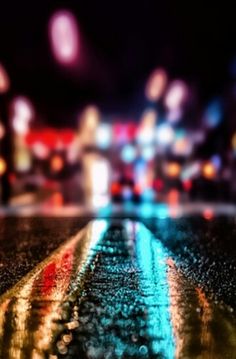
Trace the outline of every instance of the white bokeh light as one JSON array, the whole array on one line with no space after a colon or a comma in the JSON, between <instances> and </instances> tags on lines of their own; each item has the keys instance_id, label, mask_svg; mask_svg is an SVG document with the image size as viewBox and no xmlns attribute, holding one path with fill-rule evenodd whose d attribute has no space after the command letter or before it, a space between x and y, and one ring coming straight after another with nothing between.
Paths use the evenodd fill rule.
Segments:
<instances>
[{"instance_id":1,"label":"white bokeh light","mask_svg":"<svg viewBox=\"0 0 236 359\"><path fill-rule=\"evenodd\" d=\"M161 145L165 145L163 146L169 145L173 142L175 134L173 128L168 124L166 123L160 124L162 125L157 126L156 133L156 139L158 144Z\"/></svg>"},{"instance_id":2,"label":"white bokeh light","mask_svg":"<svg viewBox=\"0 0 236 359\"><path fill-rule=\"evenodd\" d=\"M34 111L33 107L31 103L27 98L20 96L21 97L16 97L12 102L12 125L13 129L17 134L24 135L28 132L29 128L29 123L32 119L34 115Z\"/></svg>"},{"instance_id":3,"label":"white bokeh light","mask_svg":"<svg viewBox=\"0 0 236 359\"><path fill-rule=\"evenodd\" d=\"M165 97L165 106L171 111L178 109L184 102L186 99L188 95L188 90L187 86L183 81L179 80L174 80L170 85L167 91L167 93Z\"/></svg>"}]
</instances>

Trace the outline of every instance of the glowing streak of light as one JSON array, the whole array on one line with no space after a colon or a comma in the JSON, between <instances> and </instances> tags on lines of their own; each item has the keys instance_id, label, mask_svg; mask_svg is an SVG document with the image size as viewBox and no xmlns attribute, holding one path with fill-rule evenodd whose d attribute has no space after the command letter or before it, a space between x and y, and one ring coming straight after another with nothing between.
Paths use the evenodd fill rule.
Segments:
<instances>
[{"instance_id":1,"label":"glowing streak of light","mask_svg":"<svg viewBox=\"0 0 236 359\"><path fill-rule=\"evenodd\" d=\"M28 324L27 322L30 314L31 302L30 303L31 292L33 287L34 281L37 276L38 272L36 272L22 287L17 296L15 302L13 306L12 311L15 317L14 326L14 331L10 342L9 349L9 356L16 359L22 359L22 350L24 343L28 336Z\"/></svg>"},{"instance_id":2,"label":"glowing streak of light","mask_svg":"<svg viewBox=\"0 0 236 359\"><path fill-rule=\"evenodd\" d=\"M10 299L7 299L1 303L0 308L0 338L2 338L3 337L5 321L6 320L5 315L6 311L7 313L9 302L10 304ZM0 348L2 345L1 340L0 342Z\"/></svg>"},{"instance_id":3,"label":"glowing streak of light","mask_svg":"<svg viewBox=\"0 0 236 359\"><path fill-rule=\"evenodd\" d=\"M55 282L51 283L52 287L52 291L49 291L47 296L43 295L42 299L48 301L48 306L40 325L34 335L35 339L35 343L40 351L43 352L48 350L51 344L52 334L56 327L54 323L61 318L61 304L65 298L66 294L71 296L70 288L78 287L69 282L77 277L77 276L72 277L72 272L74 261L77 260L74 255L75 250L79 240L81 240L85 235L85 241L83 244L83 248L78 266L76 268L77 273L81 272L85 269L92 257L93 253L92 249L102 237L107 227L107 222L104 220L97 220L88 225L86 230L80 232L65 246L58 256L54 257L50 263L56 263Z\"/></svg>"},{"instance_id":4,"label":"glowing streak of light","mask_svg":"<svg viewBox=\"0 0 236 359\"><path fill-rule=\"evenodd\" d=\"M61 305L74 290L77 291L79 278L79 273L86 269L93 255L93 248L103 236L107 228L107 221L103 220L98 220L93 222L60 247L48 258L40 264L14 287L0 298L0 307L2 311L0 317L0 333L4 336L6 316L10 310L15 319L11 324L12 335L10 340L10 344L5 350L6 357L17 359L23 358L26 350L30 358L44 358L51 346L52 341L57 332L57 326L56 322L60 319L62 309ZM40 312L34 319L34 329L30 331L29 316L36 313L34 311L34 305L35 301L42 304ZM53 277L48 269L54 263L55 265L55 271ZM74 252L80 243L81 250L75 257ZM12 304L11 308L8 304Z\"/></svg>"},{"instance_id":5,"label":"glowing streak of light","mask_svg":"<svg viewBox=\"0 0 236 359\"><path fill-rule=\"evenodd\" d=\"M200 288L196 288L197 295L201 309L202 309L201 324L201 343L204 349L205 348L211 348L211 344L213 343L213 340L210 328L210 326L212 318L212 310L210 305L207 299L205 294Z\"/></svg>"},{"instance_id":6,"label":"glowing streak of light","mask_svg":"<svg viewBox=\"0 0 236 359\"><path fill-rule=\"evenodd\" d=\"M201 170L201 166L200 162L194 162L188 165L187 165L183 168L180 176L183 181L188 180L193 178L199 175L199 174Z\"/></svg>"},{"instance_id":7,"label":"glowing streak of light","mask_svg":"<svg viewBox=\"0 0 236 359\"><path fill-rule=\"evenodd\" d=\"M175 344L170 316L170 307L169 292L166 271L166 254L162 245L158 240L154 240L150 231L142 224L138 224L136 244L136 252L137 258L141 271L140 276L141 288L146 288L145 302L148 314L148 333L153 342L151 344L154 355L158 354L166 358L174 358Z\"/></svg>"},{"instance_id":8,"label":"glowing streak of light","mask_svg":"<svg viewBox=\"0 0 236 359\"><path fill-rule=\"evenodd\" d=\"M68 246L57 256L56 260L52 260L41 272L36 281L42 282L41 286L41 293L38 293L40 299L40 295L45 302L40 312L39 326L34 333L34 340L40 353L47 351L51 344L52 340L52 333L56 326L53 324L61 318L61 312L60 305L68 288L70 281L74 256L74 252L76 243L75 242ZM55 271L50 273L50 268L55 264ZM49 271L46 271L48 267Z\"/></svg>"},{"instance_id":9,"label":"glowing streak of light","mask_svg":"<svg viewBox=\"0 0 236 359\"><path fill-rule=\"evenodd\" d=\"M181 334L185 325L184 320L184 314L180 304L181 295L180 297L182 286L180 281L180 277L177 270L175 263L172 258L168 257L166 262L168 270L167 271L167 275L169 287L170 297L170 311L173 328L175 339L175 358L181 358L182 353L184 348L185 341L185 337Z\"/></svg>"}]
</instances>

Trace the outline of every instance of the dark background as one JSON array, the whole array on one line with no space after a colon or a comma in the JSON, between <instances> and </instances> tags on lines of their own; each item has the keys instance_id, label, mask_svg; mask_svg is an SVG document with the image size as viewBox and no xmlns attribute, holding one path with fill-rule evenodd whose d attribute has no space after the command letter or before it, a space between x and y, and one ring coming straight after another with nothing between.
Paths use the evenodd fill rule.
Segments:
<instances>
[{"instance_id":1,"label":"dark background","mask_svg":"<svg viewBox=\"0 0 236 359\"><path fill-rule=\"evenodd\" d=\"M104 111L122 113L127 112L138 103L146 79L151 70L157 66L164 66L172 78L180 77L186 80L195 88L203 102L224 92L230 76L230 64L236 52L236 34L235 11L224 3L224 8L215 2L212 6L206 3L190 2L184 5L177 1L124 1L92 0L80 1L76 0L58 1L28 1L4 1L0 6L0 60L6 68L11 78L13 93L29 96L40 114L48 123L68 123L73 122L78 110L88 103L93 102L99 104ZM77 18L82 39L85 62L82 69L66 70L56 63L51 53L48 37L48 20L56 9L67 9L72 11Z\"/></svg>"}]
</instances>

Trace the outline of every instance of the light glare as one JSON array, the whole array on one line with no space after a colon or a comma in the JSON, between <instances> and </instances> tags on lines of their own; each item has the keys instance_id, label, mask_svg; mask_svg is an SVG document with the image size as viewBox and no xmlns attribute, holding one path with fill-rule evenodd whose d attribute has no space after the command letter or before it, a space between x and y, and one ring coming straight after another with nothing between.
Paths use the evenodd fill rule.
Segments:
<instances>
[{"instance_id":1,"label":"light glare","mask_svg":"<svg viewBox=\"0 0 236 359\"><path fill-rule=\"evenodd\" d=\"M1 63L0 66L0 94L6 93L9 90L10 86L10 81L7 73L5 69Z\"/></svg>"},{"instance_id":2,"label":"light glare","mask_svg":"<svg viewBox=\"0 0 236 359\"><path fill-rule=\"evenodd\" d=\"M75 63L78 58L79 48L79 39L78 28L76 20L73 14L68 11L63 10L55 13L52 17L49 24L49 31L52 49L53 53L55 57L58 62L65 65L69 65Z\"/></svg>"},{"instance_id":3,"label":"light glare","mask_svg":"<svg viewBox=\"0 0 236 359\"><path fill-rule=\"evenodd\" d=\"M156 69L150 76L147 83L145 91L146 96L149 101L157 101L162 95L165 89L167 82L167 75L164 69Z\"/></svg>"},{"instance_id":4,"label":"light glare","mask_svg":"<svg viewBox=\"0 0 236 359\"><path fill-rule=\"evenodd\" d=\"M182 106L187 97L188 93L188 89L186 85L183 81L179 80L175 80L170 85L165 98L165 104L167 108L171 111L177 110L178 108Z\"/></svg>"}]
</instances>

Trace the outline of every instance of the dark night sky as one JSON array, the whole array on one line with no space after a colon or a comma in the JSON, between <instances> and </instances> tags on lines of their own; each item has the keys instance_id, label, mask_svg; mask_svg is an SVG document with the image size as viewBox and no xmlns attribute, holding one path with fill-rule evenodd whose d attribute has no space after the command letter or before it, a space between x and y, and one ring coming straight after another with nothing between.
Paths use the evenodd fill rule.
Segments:
<instances>
[{"instance_id":1,"label":"dark night sky","mask_svg":"<svg viewBox=\"0 0 236 359\"><path fill-rule=\"evenodd\" d=\"M26 94L33 100L39 113L49 122L64 121L68 118L72 119L78 109L90 102L99 103L103 109L118 112L128 108L138 90L141 90L147 76L153 68L159 65L165 66L172 77L182 77L197 87L203 100L223 91L229 77L228 70L230 61L236 53L236 36L235 11L226 4L223 8L216 4L212 7L190 1L185 7L178 1L126 1L90 0L82 1L77 0L58 1L28 1L4 1L0 6L0 60L6 67L12 80L12 94ZM55 63L50 51L47 31L48 21L55 9L65 9L73 11L78 21L87 55L86 68L76 72L66 71Z\"/></svg>"}]
</instances>

